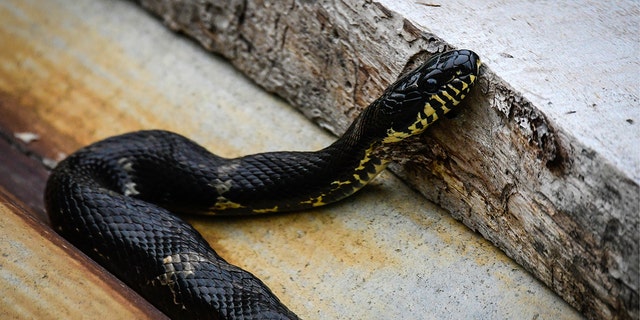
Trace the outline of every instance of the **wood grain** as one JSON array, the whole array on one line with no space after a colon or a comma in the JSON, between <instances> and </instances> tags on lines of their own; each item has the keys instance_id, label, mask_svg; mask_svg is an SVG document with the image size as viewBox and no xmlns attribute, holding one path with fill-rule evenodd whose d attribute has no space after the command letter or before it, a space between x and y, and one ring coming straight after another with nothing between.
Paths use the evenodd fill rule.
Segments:
<instances>
[{"instance_id":1,"label":"wood grain","mask_svg":"<svg viewBox=\"0 0 640 320\"><path fill-rule=\"evenodd\" d=\"M84 255L80 254L39 220L35 219L24 210L24 206L7 191L0 187L0 226L3 231L0 237L0 263L0 288L5 293L0 301L0 317L7 319L39 319L52 317L70 319L81 319L98 315L103 315L113 319L167 319L163 314Z\"/></svg>"}]
</instances>

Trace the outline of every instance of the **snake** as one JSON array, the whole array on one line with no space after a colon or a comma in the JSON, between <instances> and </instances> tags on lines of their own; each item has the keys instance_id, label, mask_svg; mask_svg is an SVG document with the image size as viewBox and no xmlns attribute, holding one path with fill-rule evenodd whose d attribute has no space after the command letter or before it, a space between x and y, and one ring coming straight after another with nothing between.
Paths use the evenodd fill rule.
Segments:
<instances>
[{"instance_id":1,"label":"snake","mask_svg":"<svg viewBox=\"0 0 640 320\"><path fill-rule=\"evenodd\" d=\"M355 193L381 172L390 161L389 149L406 138L420 134L431 124L451 110L467 95L476 81L481 63L477 54L469 50L454 50L437 54L390 85L382 94L360 113L340 138L322 150L301 152L283 151L261 153L234 158L226 158L213 154L195 142L179 134L163 130L142 130L111 137L80 149L64 159L52 170L45 187L45 206L53 229L72 244L117 277L168 316L175 319L298 319L297 315L281 302L263 282L251 273L226 262L182 216L196 214L233 216L305 210L335 202Z\"/></svg>"}]
</instances>

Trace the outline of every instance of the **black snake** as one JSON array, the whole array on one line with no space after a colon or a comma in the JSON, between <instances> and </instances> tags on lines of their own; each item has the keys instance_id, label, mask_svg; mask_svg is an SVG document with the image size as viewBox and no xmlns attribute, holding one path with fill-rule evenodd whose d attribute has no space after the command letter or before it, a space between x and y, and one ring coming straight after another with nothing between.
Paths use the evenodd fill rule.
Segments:
<instances>
[{"instance_id":1,"label":"black snake","mask_svg":"<svg viewBox=\"0 0 640 320\"><path fill-rule=\"evenodd\" d=\"M337 201L359 190L382 170L388 161L384 153L389 146L407 137L418 134L460 102L470 90L478 74L480 62L476 54L467 50L458 50L437 55L393 84L361 113L342 137L328 147L315 152L270 152L229 159L216 156L185 137L166 131L140 131L109 138L81 149L62 161L53 171L47 183L45 201L52 225L56 231L131 287L172 318L241 319L296 319L296 315L281 303L261 281L248 272L229 264L216 254L196 230L171 212L232 215L300 210Z\"/></svg>"}]
</instances>

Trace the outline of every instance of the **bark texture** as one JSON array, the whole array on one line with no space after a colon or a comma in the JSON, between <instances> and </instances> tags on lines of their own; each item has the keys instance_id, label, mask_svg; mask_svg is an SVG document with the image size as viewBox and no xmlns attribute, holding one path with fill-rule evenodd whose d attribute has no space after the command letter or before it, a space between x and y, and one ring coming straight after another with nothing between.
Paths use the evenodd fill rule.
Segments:
<instances>
[{"instance_id":1,"label":"bark texture","mask_svg":"<svg viewBox=\"0 0 640 320\"><path fill-rule=\"evenodd\" d=\"M459 220L491 241L540 279L589 318L638 318L640 189L638 182L624 175L601 156L558 127L520 94L491 71L490 66L485 68L479 84L456 120L432 128L428 134L402 144L402 156L392 169L428 198L446 208ZM416 27L401 16L372 1L247 1L139 0L143 6L161 17L168 26L196 39L207 49L222 55L258 84L282 97L320 125L337 134L342 133L353 118L403 71L430 55L450 48L443 40Z\"/></svg>"}]
</instances>

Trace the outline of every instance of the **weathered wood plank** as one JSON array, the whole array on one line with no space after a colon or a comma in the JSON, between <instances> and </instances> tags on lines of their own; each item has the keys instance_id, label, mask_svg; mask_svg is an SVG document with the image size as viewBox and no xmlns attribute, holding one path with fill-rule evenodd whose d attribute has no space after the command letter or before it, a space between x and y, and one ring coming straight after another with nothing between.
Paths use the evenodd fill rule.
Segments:
<instances>
[{"instance_id":1,"label":"weathered wood plank","mask_svg":"<svg viewBox=\"0 0 640 320\"><path fill-rule=\"evenodd\" d=\"M458 120L450 122L446 128L434 128L429 135L402 145L411 152L393 169L426 196L451 211L455 217L490 240L552 288L579 310L591 318L617 318L638 317L638 258L640 189L636 180L563 128L493 72L491 66L485 68L483 78ZM407 66L429 54L450 48L444 41L376 2L336 1L304 2L234 1L220 2L177 0L151 1L140 0L142 5L162 17L166 24L195 38L207 48L224 56L256 82L300 108L303 113L336 134L342 132L353 117Z\"/></svg>"},{"instance_id":2,"label":"weathered wood plank","mask_svg":"<svg viewBox=\"0 0 640 320\"><path fill-rule=\"evenodd\" d=\"M138 295L85 256L74 250L39 220L35 219L23 209L23 205L14 199L7 191L0 187L0 270L0 290L4 293L0 299L0 316L4 319L38 319L49 318L82 319L102 315L112 319L166 319L165 316Z\"/></svg>"}]
</instances>

